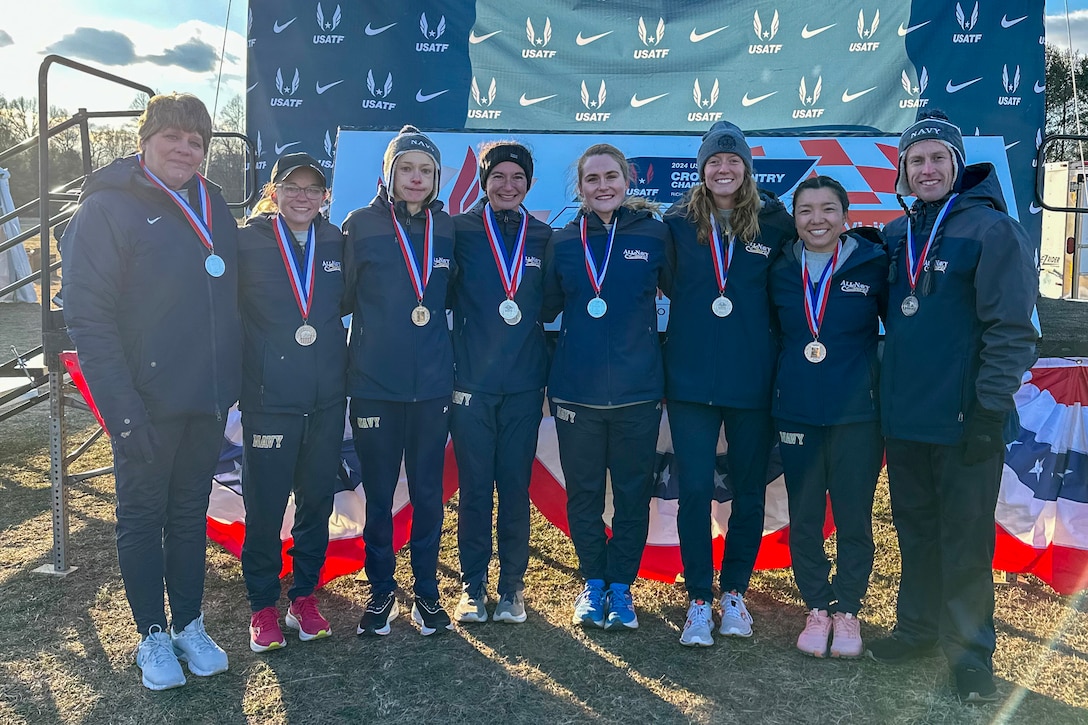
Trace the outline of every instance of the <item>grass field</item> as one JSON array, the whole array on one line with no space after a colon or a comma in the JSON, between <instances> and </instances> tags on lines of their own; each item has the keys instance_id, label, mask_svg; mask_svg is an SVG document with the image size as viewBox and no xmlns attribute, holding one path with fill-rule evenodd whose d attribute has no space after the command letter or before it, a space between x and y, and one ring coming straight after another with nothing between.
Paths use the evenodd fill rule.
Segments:
<instances>
[{"instance_id":1,"label":"grass field","mask_svg":"<svg viewBox=\"0 0 1088 725\"><path fill-rule=\"evenodd\" d=\"M463 626L448 635L422 638L406 618L397 619L388 638L357 639L352 633L367 597L367 585L353 577L338 578L318 594L335 636L259 656L248 650L248 611L239 562L217 545L209 544L205 609L208 630L230 654L230 672L211 678L192 677L184 688L154 694L142 687L131 655L137 639L120 579L114 547L112 477L99 477L74 487L70 495L70 563L79 570L59 580L30 572L50 560L51 526L46 409L42 405L0 424L0 723L292 723L452 722L553 723L609 722L666 723L1088 723L1088 607L1083 599L1062 598L1033 577L998 587L998 648L995 663L1002 703L977 709L963 707L952 698L944 660L934 659L892 669L867 661L825 661L803 657L792 646L804 619L802 606L789 571L757 572L748 599L757 626L753 639L721 641L710 649L688 650L677 643L687 604L682 587L639 580L634 588L641 626L637 633L586 632L569 624L571 603L581 587L571 542L535 512L527 587L528 622L522 625L488 624ZM876 510L877 562L862 619L864 637L880 637L893 625L898 558L885 481L880 482ZM0 350L34 341L39 311L36 305L0 305ZM439 579L445 604L452 609L458 595L454 499L448 504ZM100 441L74 467L75 471L109 464L108 447ZM89 414L71 415L72 438L92 429ZM410 585L406 555L398 556L398 580Z\"/></svg>"}]
</instances>

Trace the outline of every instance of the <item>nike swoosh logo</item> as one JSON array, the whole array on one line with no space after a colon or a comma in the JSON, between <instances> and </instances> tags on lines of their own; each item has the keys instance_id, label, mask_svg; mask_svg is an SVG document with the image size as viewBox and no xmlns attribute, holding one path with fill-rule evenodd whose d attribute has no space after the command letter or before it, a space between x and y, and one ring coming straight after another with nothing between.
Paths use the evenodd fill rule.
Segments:
<instances>
[{"instance_id":1,"label":"nike swoosh logo","mask_svg":"<svg viewBox=\"0 0 1088 725\"><path fill-rule=\"evenodd\" d=\"M291 142L281 145L275 143L275 153L278 155L282 154L283 151L292 146L293 146L298 144L302 142Z\"/></svg>"},{"instance_id":2,"label":"nike swoosh logo","mask_svg":"<svg viewBox=\"0 0 1088 725\"><path fill-rule=\"evenodd\" d=\"M1025 16L1012 20L1008 20L1007 14L1002 16L1001 23L1002 28L1010 28L1021 22L1029 16Z\"/></svg>"},{"instance_id":3,"label":"nike swoosh logo","mask_svg":"<svg viewBox=\"0 0 1088 725\"><path fill-rule=\"evenodd\" d=\"M749 107L776 94L778 92L773 92L753 98L750 98L746 92L742 99L742 106Z\"/></svg>"},{"instance_id":4,"label":"nike swoosh logo","mask_svg":"<svg viewBox=\"0 0 1088 725\"><path fill-rule=\"evenodd\" d=\"M275 22L273 28L274 33L279 34L294 22L298 17L294 17L287 22L282 24L278 21Z\"/></svg>"},{"instance_id":5,"label":"nike swoosh logo","mask_svg":"<svg viewBox=\"0 0 1088 725\"><path fill-rule=\"evenodd\" d=\"M807 23L802 29L801 34L802 38L807 39L811 38L835 26L837 24L832 24L812 30L808 30Z\"/></svg>"},{"instance_id":6,"label":"nike swoosh logo","mask_svg":"<svg viewBox=\"0 0 1088 725\"><path fill-rule=\"evenodd\" d=\"M474 31L470 31L469 40L470 44L477 44L483 42L488 39L503 31L497 30L483 35L476 35Z\"/></svg>"},{"instance_id":7,"label":"nike swoosh logo","mask_svg":"<svg viewBox=\"0 0 1088 725\"><path fill-rule=\"evenodd\" d=\"M901 23L897 30L897 32L900 37L903 37L916 30L927 25L933 21L926 21L917 25L906 27Z\"/></svg>"},{"instance_id":8,"label":"nike swoosh logo","mask_svg":"<svg viewBox=\"0 0 1088 725\"><path fill-rule=\"evenodd\" d=\"M1012 143L1005 146L1005 150L1007 151L1014 147L1020 143L1020 141L1016 141Z\"/></svg>"},{"instance_id":9,"label":"nike swoosh logo","mask_svg":"<svg viewBox=\"0 0 1088 725\"><path fill-rule=\"evenodd\" d=\"M1044 92L1046 87L1044 82L1042 86L1037 80L1034 84L1034 92L1038 94Z\"/></svg>"},{"instance_id":10,"label":"nike swoosh logo","mask_svg":"<svg viewBox=\"0 0 1088 725\"><path fill-rule=\"evenodd\" d=\"M256 82L251 86L247 88L247 93L251 92L251 91L258 86L260 81Z\"/></svg>"},{"instance_id":11,"label":"nike swoosh logo","mask_svg":"<svg viewBox=\"0 0 1088 725\"><path fill-rule=\"evenodd\" d=\"M315 83L315 86L317 94L322 94L331 88L345 81L343 79L324 85L319 84L321 83Z\"/></svg>"},{"instance_id":12,"label":"nike swoosh logo","mask_svg":"<svg viewBox=\"0 0 1088 725\"><path fill-rule=\"evenodd\" d=\"M848 103L876 89L876 87L871 87L871 88L855 93L850 93L848 90L844 90L842 97L842 102Z\"/></svg>"},{"instance_id":13,"label":"nike swoosh logo","mask_svg":"<svg viewBox=\"0 0 1088 725\"><path fill-rule=\"evenodd\" d=\"M440 91L434 93L428 94L423 93L422 89L418 89L416 95L416 100L421 103L426 102L443 94L449 91L449 89L444 89Z\"/></svg>"},{"instance_id":14,"label":"nike swoosh logo","mask_svg":"<svg viewBox=\"0 0 1088 725\"><path fill-rule=\"evenodd\" d=\"M585 46L610 34L615 31L609 31L596 35L587 37L583 37L580 30L576 38L576 44L580 46Z\"/></svg>"},{"instance_id":15,"label":"nike swoosh logo","mask_svg":"<svg viewBox=\"0 0 1088 725\"><path fill-rule=\"evenodd\" d=\"M630 103L631 107L635 108L639 108L668 95L668 93L664 93L644 99L639 99L636 94L632 96Z\"/></svg>"},{"instance_id":16,"label":"nike swoosh logo","mask_svg":"<svg viewBox=\"0 0 1088 725\"><path fill-rule=\"evenodd\" d=\"M379 28L373 28L369 22L364 29L365 34L369 36L374 36L382 33L383 32L396 25L395 22Z\"/></svg>"},{"instance_id":17,"label":"nike swoosh logo","mask_svg":"<svg viewBox=\"0 0 1088 725\"><path fill-rule=\"evenodd\" d=\"M556 97L556 94L535 98L527 98L523 93L519 99L519 104L522 106L530 106L543 101Z\"/></svg>"},{"instance_id":18,"label":"nike swoosh logo","mask_svg":"<svg viewBox=\"0 0 1088 725\"><path fill-rule=\"evenodd\" d=\"M1029 206L1029 210L1031 214L1037 214L1041 212L1042 208L1038 206L1033 202Z\"/></svg>"},{"instance_id":19,"label":"nike swoosh logo","mask_svg":"<svg viewBox=\"0 0 1088 725\"><path fill-rule=\"evenodd\" d=\"M730 26L722 26L722 27L703 33L698 33L697 29L693 28L689 36L690 41L693 43L697 43L720 32L729 27Z\"/></svg>"},{"instance_id":20,"label":"nike swoosh logo","mask_svg":"<svg viewBox=\"0 0 1088 725\"><path fill-rule=\"evenodd\" d=\"M153 218L155 219L149 218L147 218L147 222L150 226L158 222L162 217L160 216L158 217Z\"/></svg>"},{"instance_id":21,"label":"nike swoosh logo","mask_svg":"<svg viewBox=\"0 0 1088 725\"><path fill-rule=\"evenodd\" d=\"M946 92L951 94L959 91L982 80L982 77L981 77L959 84L953 84L951 80L948 81L946 85Z\"/></svg>"}]
</instances>

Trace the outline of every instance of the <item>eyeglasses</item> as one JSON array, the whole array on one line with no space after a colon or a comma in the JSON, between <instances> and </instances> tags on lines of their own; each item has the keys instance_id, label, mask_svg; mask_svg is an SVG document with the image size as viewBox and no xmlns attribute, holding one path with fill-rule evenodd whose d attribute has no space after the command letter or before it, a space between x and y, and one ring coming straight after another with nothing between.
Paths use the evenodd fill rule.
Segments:
<instances>
[{"instance_id":1,"label":"eyeglasses","mask_svg":"<svg viewBox=\"0 0 1088 725\"><path fill-rule=\"evenodd\" d=\"M300 193L304 193L308 199L315 200L320 199L324 196L326 191L325 187L316 186L300 187L298 185L287 183L276 184L276 188L280 190L286 197L297 197Z\"/></svg>"}]
</instances>

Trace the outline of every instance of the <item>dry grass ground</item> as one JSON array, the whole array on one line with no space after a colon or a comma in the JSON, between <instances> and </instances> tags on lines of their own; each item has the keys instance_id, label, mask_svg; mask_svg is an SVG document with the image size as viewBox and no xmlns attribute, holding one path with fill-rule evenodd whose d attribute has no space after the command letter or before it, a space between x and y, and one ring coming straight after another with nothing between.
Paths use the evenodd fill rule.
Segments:
<instances>
[{"instance_id":1,"label":"dry grass ground","mask_svg":"<svg viewBox=\"0 0 1088 725\"><path fill-rule=\"evenodd\" d=\"M49 467L44 405L0 425L0 723L287 723L438 722L571 723L617 721L647 723L1088 723L1088 610L1083 601L1060 597L1032 577L999 589L997 670L1003 702L979 709L962 708L949 694L946 665L939 658L892 669L867 661L822 661L799 656L792 644L803 622L802 606L789 571L757 573L748 600L757 624L753 639L720 642L708 650L689 650L676 643L687 604L681 587L641 581L634 586L642 626L637 633L586 632L569 624L570 605L580 588L571 542L535 513L528 586L529 621L523 625L487 624L460 627L448 635L423 638L405 617L396 621L389 637L361 640L352 635L367 594L366 585L350 576L336 580L318 594L335 636L305 645L293 639L285 650L258 656L247 648L248 612L239 562L217 545L209 544L205 603L208 629L230 655L231 671L212 678L191 677L187 687L155 694L143 688L131 657L136 637L120 579L114 548L112 478L103 477L75 486L71 493L71 563L80 568L63 580L30 573L51 558ZM893 623L898 560L885 486L882 482L875 514L878 560L862 621L865 637L881 636ZM458 596L454 498L448 507L440 565L441 592L449 608ZM32 336L38 308L32 305L0 305L0 344ZM98 442L76 470L108 464L108 447ZM398 580L411 583L405 555L398 557ZM88 430L91 422L86 414L73 416L71 428Z\"/></svg>"}]
</instances>

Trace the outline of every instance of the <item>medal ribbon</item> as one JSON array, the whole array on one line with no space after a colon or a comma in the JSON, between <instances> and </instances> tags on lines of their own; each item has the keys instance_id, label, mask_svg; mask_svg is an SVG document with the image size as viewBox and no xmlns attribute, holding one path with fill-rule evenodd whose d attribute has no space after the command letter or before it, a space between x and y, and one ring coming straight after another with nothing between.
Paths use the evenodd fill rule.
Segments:
<instances>
[{"instance_id":1,"label":"medal ribbon","mask_svg":"<svg viewBox=\"0 0 1088 725\"><path fill-rule=\"evenodd\" d=\"M957 194L953 193L940 210L932 228L928 239L918 259L914 259L914 243L911 225L908 219L906 245L906 261L908 281L913 295L918 280L925 263L929 250L935 238L939 228Z\"/></svg>"},{"instance_id":2,"label":"medal ribbon","mask_svg":"<svg viewBox=\"0 0 1088 725\"><path fill-rule=\"evenodd\" d=\"M836 248L831 259L825 267L816 286L812 284L808 270L805 250L803 245L801 255L802 280L805 303L805 310L806 320L814 339L818 339L820 329L828 301L831 287L831 281L842 247L841 238L837 243Z\"/></svg>"},{"instance_id":3,"label":"medal ribbon","mask_svg":"<svg viewBox=\"0 0 1088 725\"><path fill-rule=\"evenodd\" d=\"M587 217L583 216L580 221L581 240L583 245L587 272L595 293L599 297L600 293L610 260L617 224L615 220L609 233L603 266L599 272L587 237Z\"/></svg>"},{"instance_id":4,"label":"medal ribbon","mask_svg":"<svg viewBox=\"0 0 1088 725\"><path fill-rule=\"evenodd\" d=\"M511 260L507 261L505 255L505 246L502 240L490 203L485 206L484 214L485 230L508 299L513 300L522 279L524 270L524 253L527 235L527 214L523 212L516 242Z\"/></svg>"},{"instance_id":5,"label":"medal ribbon","mask_svg":"<svg viewBox=\"0 0 1088 725\"><path fill-rule=\"evenodd\" d=\"M292 285L292 289L304 323L307 322L312 304L315 279L315 233L313 223L309 227L305 249L303 268L299 269L298 261L294 251L290 246L294 242L294 238L281 214L277 214L273 221L273 227L280 251Z\"/></svg>"},{"instance_id":6,"label":"medal ribbon","mask_svg":"<svg viewBox=\"0 0 1088 725\"><path fill-rule=\"evenodd\" d=\"M195 174L198 183L199 203L202 216L190 206L186 196L170 188L148 169L141 154L137 156L143 173L150 181L166 193L180 209L202 243L214 255L214 246L212 236L212 212L210 199L205 180L199 173Z\"/></svg>"},{"instance_id":7,"label":"medal ribbon","mask_svg":"<svg viewBox=\"0 0 1088 725\"><path fill-rule=\"evenodd\" d=\"M430 209L425 210L426 221L424 239L424 251L425 265L422 275L417 262L410 238L401 225L395 214L395 206L391 202L390 209L395 233L407 267L412 284L419 302L422 303L433 265L432 247L433 249L432 216Z\"/></svg>"},{"instance_id":8,"label":"medal ribbon","mask_svg":"<svg viewBox=\"0 0 1088 725\"><path fill-rule=\"evenodd\" d=\"M724 296L730 266L734 251L735 235L729 236L727 252L723 248L725 248L715 213L711 218L711 237L710 244L715 273L719 289L720 295Z\"/></svg>"}]
</instances>

